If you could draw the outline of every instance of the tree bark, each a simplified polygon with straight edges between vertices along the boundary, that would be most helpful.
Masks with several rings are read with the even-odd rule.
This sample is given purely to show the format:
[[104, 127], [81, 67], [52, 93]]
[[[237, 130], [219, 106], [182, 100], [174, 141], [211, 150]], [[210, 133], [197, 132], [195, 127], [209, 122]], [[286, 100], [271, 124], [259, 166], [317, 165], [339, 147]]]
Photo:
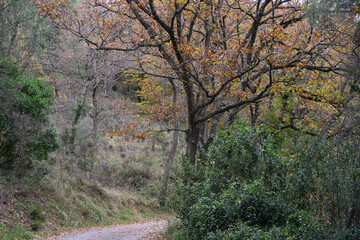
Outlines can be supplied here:
[[[175, 159], [179, 133], [180, 132], [175, 130], [173, 133], [172, 143], [168, 159], [166, 164], [162, 181], [162, 184], [160, 192], [159, 199], [160, 205], [164, 205], [165, 203], [165, 198], [168, 187], [168, 182], [170, 174], [170, 171]], [[170, 80], [173, 90], [173, 103], [177, 103], [177, 90], [174, 81]], [[178, 127], [178, 123], [176, 121], [175, 125], [175, 129], [179, 128]]]
[[197, 154], [199, 140], [199, 136], [200, 130], [198, 125], [193, 124], [189, 124], [187, 132], [187, 137], [186, 141], [187, 143], [187, 155], [189, 159], [192, 164], [195, 164], [196, 152]]
[[168, 159], [166, 164], [161, 187], [159, 199], [160, 205], [164, 205], [165, 201], [165, 198], [168, 187], [168, 183], [170, 175], [170, 172], [173, 165], [175, 159], [179, 133], [178, 131], [174, 131], [173, 134], [172, 143]]
[[250, 105], [251, 121], [251, 125], [255, 125], [257, 122], [259, 114], [259, 102], [255, 102], [254, 107], [251, 105]]
[[93, 143], [95, 143], [97, 139], [98, 127], [99, 120], [98, 117], [99, 113], [98, 106], [97, 94], [98, 90], [98, 84], [94, 84], [96, 85], [93, 87], [92, 93], [93, 109], [92, 115], [91, 113], [93, 123], [92, 134], [92, 139]]

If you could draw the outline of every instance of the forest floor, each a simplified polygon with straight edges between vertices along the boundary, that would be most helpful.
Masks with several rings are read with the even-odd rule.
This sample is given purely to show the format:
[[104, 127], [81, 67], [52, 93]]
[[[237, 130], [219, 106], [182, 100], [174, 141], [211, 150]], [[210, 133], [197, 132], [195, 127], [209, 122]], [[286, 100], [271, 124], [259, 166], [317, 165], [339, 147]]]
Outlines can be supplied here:
[[116, 240], [159, 240], [164, 239], [159, 233], [166, 228], [168, 222], [164, 220], [162, 221], [154, 221], [138, 223], [117, 225], [100, 227], [87, 228], [83, 229], [79, 229], [74, 232], [67, 233], [63, 233], [60, 235], [47, 238], [37, 238], [38, 240], [42, 239], [43, 240]]

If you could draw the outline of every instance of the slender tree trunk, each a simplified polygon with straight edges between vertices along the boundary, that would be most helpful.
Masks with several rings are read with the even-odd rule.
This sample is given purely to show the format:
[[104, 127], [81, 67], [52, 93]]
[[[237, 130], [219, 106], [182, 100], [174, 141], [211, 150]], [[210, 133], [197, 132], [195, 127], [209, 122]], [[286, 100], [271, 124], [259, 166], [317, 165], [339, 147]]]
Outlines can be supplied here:
[[99, 84], [95, 83], [96, 84], [93, 88], [92, 95], [93, 107], [93, 111], [91, 115], [92, 117], [93, 122], [92, 135], [92, 140], [95, 145], [96, 139], [97, 141], [98, 125], [99, 121], [98, 117], [99, 113], [98, 104], [97, 94], [98, 90], [98, 85]]
[[231, 109], [228, 113], [227, 124], [228, 127], [234, 124], [237, 114], [244, 109], [247, 105], [244, 105], [242, 106]]
[[12, 48], [14, 47], [16, 38], [18, 33], [18, 25], [20, 24], [17, 19], [14, 24], [13, 33], [11, 37], [10, 42], [8, 48], [7, 56], [10, 57], [11, 55]]
[[179, 133], [178, 131], [174, 131], [173, 134], [172, 143], [168, 159], [166, 165], [162, 181], [159, 199], [160, 205], [164, 205], [165, 201], [165, 198], [168, 187], [168, 182], [170, 174], [170, 171], [173, 165], [175, 159]]
[[[178, 138], [179, 132], [175, 130], [173, 133], [173, 135], [171, 147], [169, 155], [164, 172], [161, 189], [160, 192], [159, 201], [162, 206], [165, 202], [165, 198], [168, 187], [168, 182], [170, 174], [170, 171], [175, 159], [177, 146], [178, 142]], [[177, 103], [177, 90], [174, 81], [170, 80], [173, 90], [173, 103]], [[178, 124], [176, 121], [175, 125], [175, 129], [178, 128]]]
[[204, 146], [205, 150], [206, 151], [213, 140], [215, 136], [217, 131], [217, 127], [219, 123], [223, 116], [223, 114], [221, 114], [214, 116], [212, 119], [210, 128], [208, 136], [207, 141], [206, 141]]
[[71, 154], [75, 154], [75, 141], [77, 133], [77, 125], [80, 119], [81, 114], [85, 105], [87, 92], [88, 92], [88, 85], [90, 84], [86, 84], [84, 91], [82, 95], [82, 100], [79, 104], [78, 102], [77, 108], [75, 111], [75, 115], [73, 120], [71, 130], [69, 142], [69, 150]]
[[257, 101], [254, 105], [254, 106], [253, 108], [250, 104], [251, 121], [251, 125], [255, 125], [257, 122], [259, 114], [259, 104]]

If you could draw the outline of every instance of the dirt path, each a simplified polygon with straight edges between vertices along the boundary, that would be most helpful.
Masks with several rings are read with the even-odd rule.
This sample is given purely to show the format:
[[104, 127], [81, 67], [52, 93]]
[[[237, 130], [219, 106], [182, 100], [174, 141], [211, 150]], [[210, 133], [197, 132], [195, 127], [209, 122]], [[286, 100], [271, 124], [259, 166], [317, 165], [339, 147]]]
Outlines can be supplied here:
[[168, 221], [154, 221], [152, 222], [138, 223], [132, 224], [112, 226], [107, 227], [95, 228], [84, 230], [74, 233], [66, 234], [59, 236], [48, 238], [45, 240], [131, 240], [160, 239], [153, 234], [165, 229]]

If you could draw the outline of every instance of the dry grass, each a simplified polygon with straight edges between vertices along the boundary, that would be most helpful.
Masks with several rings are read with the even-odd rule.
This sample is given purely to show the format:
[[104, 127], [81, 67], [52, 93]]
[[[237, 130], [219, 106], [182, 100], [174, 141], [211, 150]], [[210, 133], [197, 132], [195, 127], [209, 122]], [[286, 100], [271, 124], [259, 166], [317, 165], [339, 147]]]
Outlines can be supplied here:
[[[168, 218], [167, 214], [159, 210], [157, 199], [159, 191], [160, 182], [170, 146], [171, 133], [161, 133], [143, 141], [125, 141], [121, 138], [112, 138], [99, 132], [96, 144], [90, 139], [92, 126], [92, 121], [88, 114], [90, 110], [82, 115], [77, 125], [77, 133], [74, 145], [70, 146], [66, 144], [65, 133], [71, 129], [74, 113], [72, 109], [76, 104], [76, 100], [59, 102], [58, 100], [53, 118], [53, 123], [58, 130], [60, 147], [48, 160], [42, 163], [48, 168], [49, 173], [41, 178], [33, 174], [21, 179], [0, 180], [0, 230], [7, 234], [6, 236], [25, 235], [31, 230], [32, 221], [30, 215], [29, 205], [39, 207], [44, 218], [43, 222], [39, 223], [39, 231], [33, 234], [44, 232], [45, 236], [57, 231], [62, 231], [76, 227], [91, 226], [140, 221], [145, 221]], [[99, 127], [103, 130], [110, 130], [112, 126], [121, 123], [128, 123], [136, 120], [137, 109], [132, 106], [131, 114], [114, 113], [110, 108], [103, 113], [109, 116], [102, 121]], [[19, 228], [16, 234], [11, 233], [13, 229]], [[18, 182], [22, 184], [14, 187], [13, 184]]]

